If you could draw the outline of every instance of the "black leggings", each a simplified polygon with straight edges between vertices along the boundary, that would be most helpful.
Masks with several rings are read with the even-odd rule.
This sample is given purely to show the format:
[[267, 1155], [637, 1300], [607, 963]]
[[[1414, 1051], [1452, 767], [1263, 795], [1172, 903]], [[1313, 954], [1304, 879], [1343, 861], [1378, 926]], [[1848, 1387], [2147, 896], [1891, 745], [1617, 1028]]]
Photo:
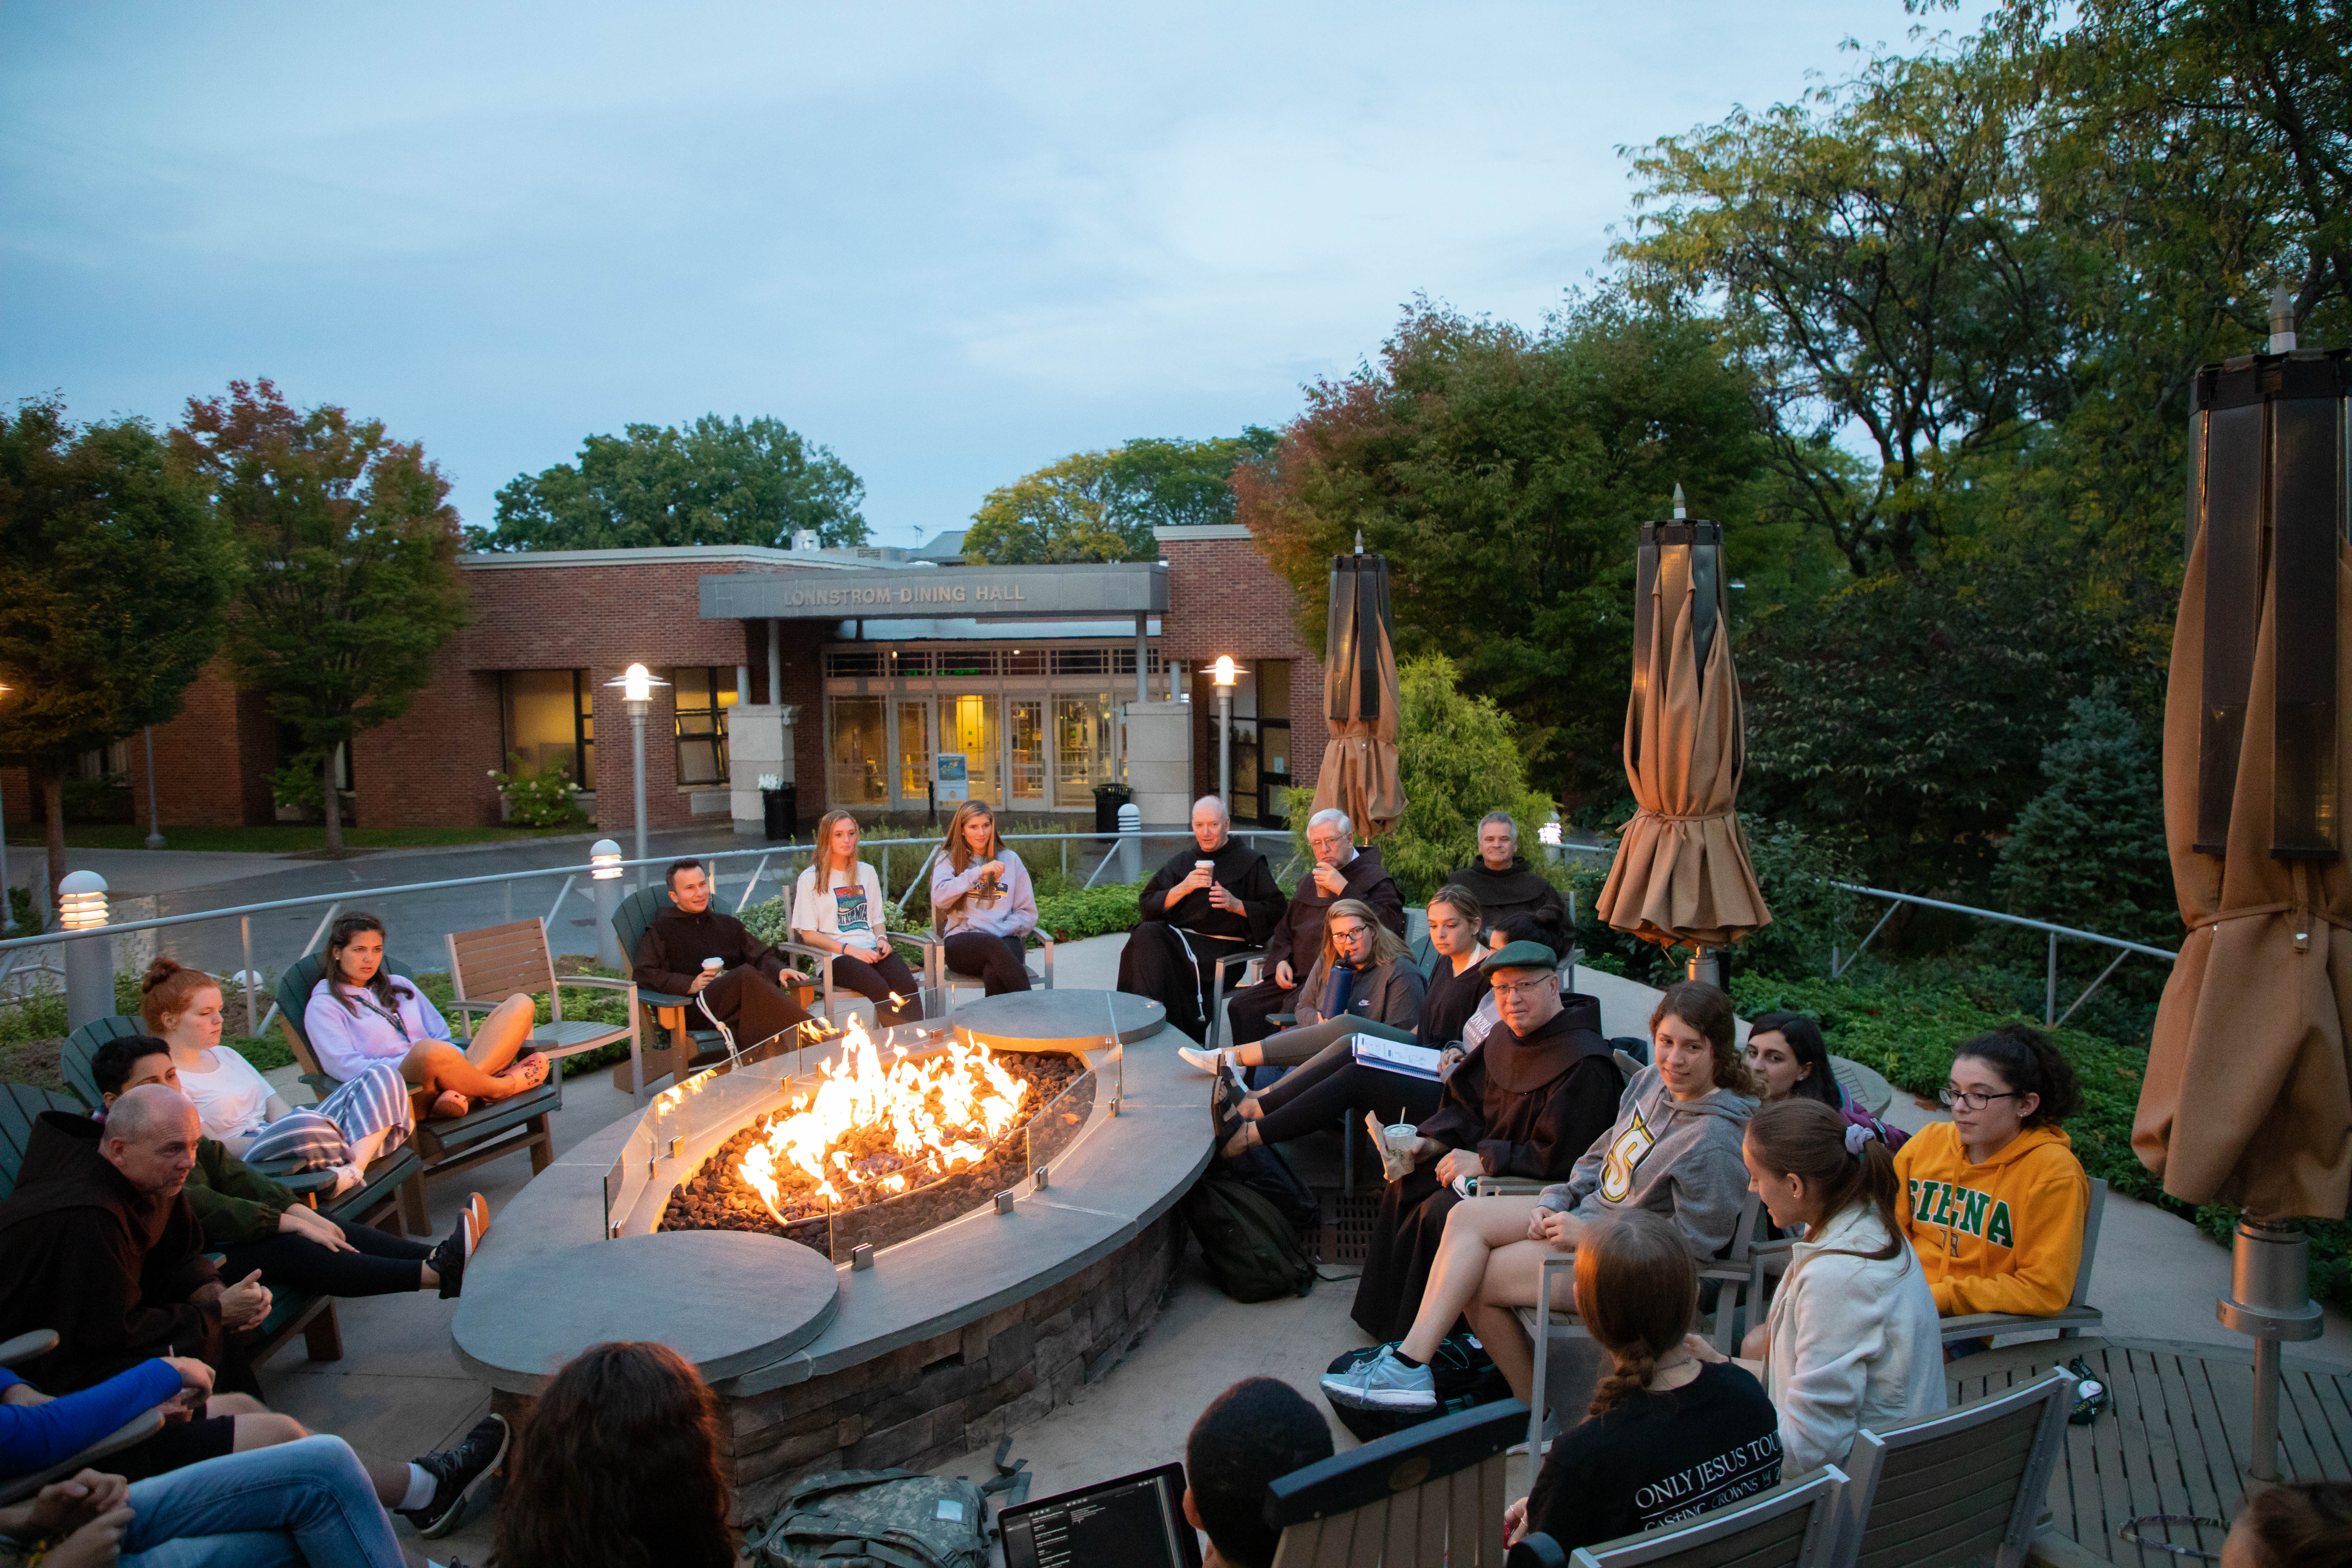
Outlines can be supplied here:
[[436, 1244], [337, 1221], [338, 1226], [358, 1251], [333, 1250], [310, 1237], [281, 1232], [265, 1239], [226, 1247], [221, 1275], [231, 1284], [259, 1269], [264, 1286], [339, 1297], [356, 1297], [414, 1292], [420, 1288], [422, 1266]]
[[967, 931], [948, 935], [943, 942], [948, 968], [956, 973], [981, 977], [987, 996], [1030, 990], [1031, 983], [1025, 965], [1024, 942], [1020, 937], [1000, 936]]
[[[1355, 1060], [1348, 1039], [1340, 1039], [1287, 1074], [1256, 1098], [1265, 1114], [1256, 1123], [1260, 1139], [1267, 1144], [1287, 1141], [1330, 1125], [1342, 1112], [1374, 1111], [1384, 1125], [1396, 1121], [1417, 1123], [1433, 1114], [1443, 1098], [1440, 1083]], [[1392, 1113], [1401, 1107], [1404, 1114], [1400, 1118]]]
[[[871, 963], [845, 954], [836, 955], [832, 963], [835, 985], [854, 991], [874, 1004], [878, 1026], [915, 1021], [921, 1017], [920, 986], [905, 963], [895, 952]], [[894, 993], [903, 999], [904, 1007], [892, 1007], [888, 998]]]

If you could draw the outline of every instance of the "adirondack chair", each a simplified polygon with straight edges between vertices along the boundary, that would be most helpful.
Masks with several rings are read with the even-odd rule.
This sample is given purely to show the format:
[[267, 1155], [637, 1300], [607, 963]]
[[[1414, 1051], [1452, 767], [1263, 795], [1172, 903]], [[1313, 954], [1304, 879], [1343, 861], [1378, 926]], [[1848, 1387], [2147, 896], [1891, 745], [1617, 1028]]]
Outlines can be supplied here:
[[[414, 1142], [426, 1177], [457, 1173], [513, 1152], [528, 1151], [534, 1173], [544, 1170], [552, 1159], [548, 1117], [562, 1105], [562, 1074], [552, 1071], [540, 1087], [484, 1105], [456, 1120], [419, 1120]], [[300, 958], [282, 973], [276, 988], [279, 1023], [303, 1071], [303, 1080], [322, 1099], [341, 1084], [322, 1070], [302, 1024], [311, 992], [324, 973], [324, 952]], [[387, 956], [384, 966], [394, 974], [413, 980], [413, 970]]]
[[[398, 1234], [426, 1235], [432, 1226], [424, 1188], [422, 1163], [411, 1149], [402, 1148], [380, 1156], [367, 1166], [364, 1184], [338, 1197], [325, 1197], [335, 1177], [328, 1171], [295, 1172], [289, 1161], [253, 1162], [253, 1168], [308, 1199], [320, 1212], [348, 1224], [371, 1226]], [[103, 1098], [90, 1066], [97, 1050], [109, 1040], [147, 1033], [142, 1019], [114, 1015], [82, 1026], [68, 1037], [62, 1049], [62, 1072], [71, 1089], [92, 1111], [100, 1108]]]
[[[658, 992], [639, 985], [635, 989], [639, 1008], [650, 1016], [655, 1028], [645, 1031], [643, 1080], [649, 1085], [666, 1075], [683, 1080], [696, 1066], [724, 1053], [724, 1040], [716, 1029], [695, 1029], [691, 1021], [702, 1017], [691, 997]], [[622, 900], [612, 920], [622, 952], [633, 963], [645, 934], [660, 911], [670, 907], [667, 888], [656, 886], [638, 889]], [[817, 963], [823, 992], [823, 1018], [834, 1018], [835, 996], [831, 954], [796, 942], [772, 943], [780, 952], [807, 957]], [[793, 987], [794, 999], [805, 1009], [813, 999], [813, 987]], [[623, 1068], [616, 1064], [614, 1081], [617, 1087], [630, 1088]], [[665, 1047], [651, 1043], [665, 1033], [668, 1042]], [[738, 1041], [739, 1047], [758, 1042]]]
[[[0, 1507], [34, 1496], [40, 1489], [92, 1466], [95, 1461], [142, 1441], [161, 1429], [163, 1418], [158, 1409], [150, 1409], [77, 1452], [44, 1469], [0, 1480]], [[56, 1331], [44, 1330], [20, 1334], [0, 1344], [0, 1367], [11, 1367], [46, 1355], [59, 1342]]]
[[1511, 1568], [1832, 1568], [1838, 1527], [1837, 1510], [1849, 1484], [1840, 1468], [1829, 1465], [1801, 1479], [1668, 1529], [1654, 1530], [1579, 1549], [1564, 1556], [1548, 1536], [1536, 1532], [1512, 1552]]
[[[586, 975], [558, 977], [543, 918], [533, 919], [447, 936], [451, 977], [463, 1033], [470, 1040], [472, 1015], [483, 1007], [494, 1008], [514, 994], [549, 994], [551, 1021], [535, 1025], [524, 1048], [557, 1060], [626, 1038], [631, 1049], [626, 1085], [640, 1104], [644, 1097], [643, 1044], [635, 981]], [[625, 1023], [617, 1026], [564, 1017], [562, 996], [565, 986], [625, 993]]]
[[[926, 988], [944, 994], [952, 990], [978, 988], [984, 984], [981, 977], [954, 971], [947, 963], [945, 942], [935, 923], [930, 931], [922, 932], [892, 932], [893, 940], [908, 942], [923, 951], [922, 982]], [[1053, 990], [1055, 986], [1055, 945], [1050, 934], [1041, 929], [1034, 933], [1041, 942], [1042, 968], [1031, 967], [1025, 969], [1033, 989]]]
[[1265, 1517], [1281, 1531], [1272, 1568], [1318, 1568], [1322, 1564], [1380, 1563], [1389, 1568], [1502, 1568], [1506, 1454], [1525, 1428], [1527, 1406], [1507, 1399], [1420, 1424], [1280, 1478], [1269, 1485]]
[[2063, 1369], [2003, 1395], [1875, 1432], [1865, 1427], [1858, 1435], [1846, 1465], [1853, 1478], [1841, 1508], [1833, 1568], [1941, 1568], [1990, 1559], [2000, 1568], [2021, 1568], [2026, 1561], [2053, 1470], [2066, 1442], [2066, 1419], [2076, 1394], [2074, 1374]]
[[[271, 1312], [257, 1331], [251, 1359], [256, 1367], [298, 1332], [304, 1334], [310, 1360], [341, 1360], [342, 1348], [332, 1300], [292, 1291], [274, 1291]], [[0, 1083], [0, 1200], [14, 1192], [35, 1120], [46, 1110], [58, 1110], [87, 1117], [90, 1110], [76, 1097], [18, 1083]]]

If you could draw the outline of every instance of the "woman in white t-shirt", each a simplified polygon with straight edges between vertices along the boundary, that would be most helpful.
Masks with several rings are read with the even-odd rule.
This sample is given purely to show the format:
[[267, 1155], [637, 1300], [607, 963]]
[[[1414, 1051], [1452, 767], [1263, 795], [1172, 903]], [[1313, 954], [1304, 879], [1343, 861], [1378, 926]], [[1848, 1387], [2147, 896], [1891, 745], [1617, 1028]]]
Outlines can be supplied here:
[[182, 1090], [198, 1108], [203, 1131], [246, 1162], [293, 1160], [297, 1170], [335, 1169], [340, 1191], [361, 1184], [367, 1163], [406, 1143], [414, 1130], [413, 1104], [395, 1064], [357, 1075], [313, 1108], [291, 1107], [240, 1053], [222, 1044], [223, 993], [216, 979], [161, 957], [151, 965], [142, 982], [142, 1016], [151, 1033], [168, 1045]]
[[835, 981], [874, 1003], [877, 1024], [884, 1026], [919, 1019], [922, 1016], [919, 984], [902, 959], [896, 955], [887, 930], [884, 892], [875, 869], [858, 858], [859, 828], [852, 813], [839, 808], [827, 812], [817, 826], [814, 861], [797, 879], [790, 919], [795, 941], [837, 955], [832, 963]]

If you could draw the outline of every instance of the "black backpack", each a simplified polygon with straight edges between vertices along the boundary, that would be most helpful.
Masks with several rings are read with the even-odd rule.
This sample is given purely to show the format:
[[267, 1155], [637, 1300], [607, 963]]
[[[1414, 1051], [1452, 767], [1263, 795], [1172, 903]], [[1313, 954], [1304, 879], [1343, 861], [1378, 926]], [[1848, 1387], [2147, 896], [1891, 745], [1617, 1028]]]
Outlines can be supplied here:
[[1202, 1175], [1182, 1201], [1183, 1217], [1199, 1241], [1211, 1276], [1227, 1295], [1237, 1301], [1251, 1302], [1309, 1294], [1316, 1279], [1316, 1264], [1287, 1217], [1251, 1184], [1230, 1178], [1213, 1168]]

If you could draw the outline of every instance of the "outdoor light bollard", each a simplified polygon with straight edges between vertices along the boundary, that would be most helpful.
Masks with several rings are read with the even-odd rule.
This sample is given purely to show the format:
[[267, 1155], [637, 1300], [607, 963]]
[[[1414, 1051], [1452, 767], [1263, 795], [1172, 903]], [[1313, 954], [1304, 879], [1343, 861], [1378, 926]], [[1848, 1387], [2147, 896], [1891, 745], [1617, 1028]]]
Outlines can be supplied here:
[[624, 890], [622, 881], [622, 850], [618, 842], [609, 837], [597, 840], [591, 848], [591, 880], [598, 923], [597, 961], [601, 966], [625, 973], [629, 967], [628, 957], [621, 952], [615, 922]]
[[2255, 1338], [2255, 1357], [2250, 1476], [2263, 1482], [2278, 1479], [2276, 1452], [2282, 1390], [2282, 1343], [2319, 1338], [2326, 1329], [2322, 1307], [2308, 1299], [2308, 1242], [2294, 1223], [2266, 1224], [2242, 1217], [2233, 1238], [2230, 1294], [2217, 1300], [2217, 1318], [2226, 1328]]
[[1138, 880], [1141, 876], [1141, 820], [1139, 808], [1131, 803], [1119, 805], [1118, 816], [1120, 841], [1115, 852], [1120, 857], [1121, 879], [1128, 882]]
[[77, 1029], [115, 1015], [113, 942], [104, 930], [107, 921], [107, 884], [96, 872], [82, 870], [70, 873], [58, 884], [60, 925], [64, 931], [90, 933], [60, 943], [65, 971], [69, 1028]]

